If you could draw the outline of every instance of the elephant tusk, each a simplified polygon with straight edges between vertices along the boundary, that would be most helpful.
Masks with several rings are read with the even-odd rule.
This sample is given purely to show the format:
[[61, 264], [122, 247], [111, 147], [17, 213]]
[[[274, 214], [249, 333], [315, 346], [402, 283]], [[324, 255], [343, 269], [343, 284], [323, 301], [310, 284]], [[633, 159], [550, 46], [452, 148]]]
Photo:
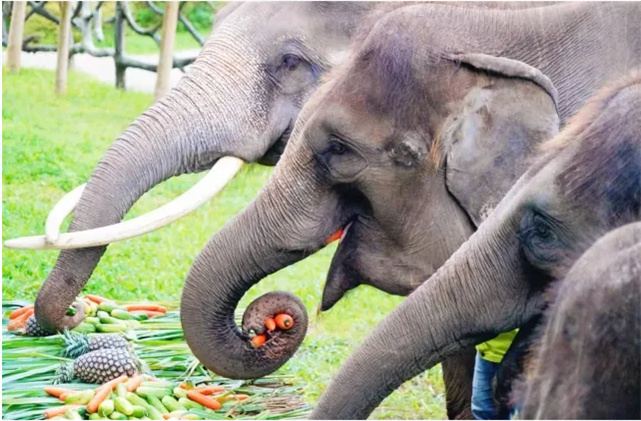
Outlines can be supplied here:
[[[70, 249], [100, 246], [142, 235], [154, 231], [175, 221], [193, 211], [220, 192], [241, 168], [244, 163], [241, 159], [234, 157], [222, 157], [200, 181], [180, 196], [168, 203], [155, 210], [130, 220], [107, 226], [83, 231], [78, 231], [50, 236], [55, 241], [49, 242], [46, 235], [22, 237], [5, 241], [3, 246], [15, 249]], [[48, 218], [47, 223], [51, 222], [51, 230], [57, 224], [56, 229], [60, 226], [69, 209], [75, 207], [83, 186], [80, 186], [69, 193], [55, 206]]]
[[45, 243], [54, 245], [58, 241], [60, 234], [60, 228], [67, 216], [73, 212], [84, 190], [86, 183], [77, 187], [73, 190], [65, 195], [54, 207], [48, 215], [45, 226]]

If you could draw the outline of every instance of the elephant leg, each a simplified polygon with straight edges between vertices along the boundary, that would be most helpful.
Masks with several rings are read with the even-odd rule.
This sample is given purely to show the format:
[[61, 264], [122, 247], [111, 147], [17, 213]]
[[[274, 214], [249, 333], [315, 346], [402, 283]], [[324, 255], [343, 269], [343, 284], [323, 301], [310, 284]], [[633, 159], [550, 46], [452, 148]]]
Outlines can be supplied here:
[[510, 413], [515, 403], [512, 398], [512, 393], [515, 381], [519, 379], [523, 373], [529, 353], [533, 344], [539, 336], [540, 332], [537, 328], [541, 322], [542, 316], [537, 316], [525, 325], [520, 328], [511, 345], [500, 364], [495, 378], [494, 397], [497, 407], [497, 419], [510, 419]]
[[470, 346], [459, 353], [443, 361], [442, 364], [443, 377], [446, 391], [446, 407], [448, 419], [473, 419], [471, 408], [472, 382], [474, 370], [476, 350], [474, 346]]

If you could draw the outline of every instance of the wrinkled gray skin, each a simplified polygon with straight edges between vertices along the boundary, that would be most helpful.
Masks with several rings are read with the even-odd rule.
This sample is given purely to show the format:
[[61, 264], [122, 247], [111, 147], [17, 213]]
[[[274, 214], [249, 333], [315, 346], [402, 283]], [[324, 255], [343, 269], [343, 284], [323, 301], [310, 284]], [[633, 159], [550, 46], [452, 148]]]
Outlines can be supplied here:
[[[69, 231], [85, 230], [119, 222], [131, 207], [145, 192], [164, 180], [180, 174], [202, 171], [209, 168], [221, 157], [227, 155], [239, 157], [249, 162], [274, 163], [288, 138], [293, 124], [302, 105], [317, 87], [322, 74], [342, 60], [346, 53], [353, 31], [375, 3], [231, 3], [220, 11], [211, 35], [198, 58], [176, 88], [131, 124], [109, 149], [95, 169], [75, 210]], [[84, 313], [80, 307], [74, 317], [65, 316], [66, 311], [85, 284], [107, 247], [62, 251], [38, 295], [35, 305], [35, 312], [39, 325], [52, 331], [73, 327], [82, 321]]]
[[[330, 269], [338, 274], [342, 255], [363, 244], [374, 257], [362, 264], [355, 262], [349, 275], [386, 290], [389, 278], [409, 286], [396, 293], [407, 293], [438, 268], [474, 230], [474, 224], [500, 199], [491, 193], [511, 186], [479, 184], [467, 187], [461, 180], [492, 179], [489, 170], [466, 164], [487, 152], [468, 145], [466, 136], [475, 130], [462, 130], [457, 115], [466, 115], [464, 104], [470, 104], [467, 113], [482, 121], [485, 111], [476, 102], [484, 90], [521, 89], [532, 104], [531, 118], [516, 123], [543, 127], [542, 138], [555, 131], [556, 119], [550, 99], [556, 91], [543, 74], [547, 74], [558, 91], [558, 111], [562, 122], [608, 78], [639, 62], [641, 55], [641, 35], [637, 23], [641, 15], [639, 4], [617, 4], [597, 5], [570, 4], [516, 12], [471, 10], [442, 6], [408, 6], [385, 15], [364, 37], [352, 59], [306, 104], [288, 147], [270, 180], [250, 206], [213, 237], [194, 262], [183, 291], [181, 313], [186, 340], [199, 360], [212, 370], [226, 376], [249, 377], [266, 374], [285, 361], [267, 361], [258, 366], [246, 339], [234, 325], [234, 310], [242, 295], [260, 279], [317, 251], [337, 228], [352, 223]], [[510, 165], [512, 128], [507, 124], [507, 138], [496, 139], [499, 154], [495, 167], [513, 175], [523, 171]], [[353, 259], [365, 259], [355, 250]], [[533, 42], [541, 47], [532, 53]], [[465, 55], [482, 50], [485, 54]], [[401, 262], [387, 260], [390, 255]]]
[[593, 245], [575, 264], [559, 286], [555, 286], [554, 303], [547, 312], [547, 321], [534, 356], [533, 368], [528, 375], [523, 397], [522, 419], [641, 419], [641, 222], [626, 225], [608, 234]]
[[472, 237], [428, 280], [413, 293], [380, 324], [343, 366], [321, 398], [312, 416], [317, 419], [339, 419], [364, 418], [390, 393], [404, 382], [465, 347], [482, 342], [500, 333], [522, 325], [541, 313], [545, 300], [543, 293], [550, 282], [563, 278], [577, 258], [600, 237], [618, 227], [641, 220], [641, 76], [637, 75], [603, 91], [580, 112], [556, 138], [547, 145], [545, 154], [526, 172]]

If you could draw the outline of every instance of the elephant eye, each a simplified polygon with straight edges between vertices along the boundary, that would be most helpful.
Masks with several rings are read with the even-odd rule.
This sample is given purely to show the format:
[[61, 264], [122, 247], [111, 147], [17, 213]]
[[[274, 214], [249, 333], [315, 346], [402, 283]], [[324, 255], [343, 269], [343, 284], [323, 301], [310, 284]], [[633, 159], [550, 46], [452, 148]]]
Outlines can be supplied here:
[[284, 70], [291, 71], [295, 70], [301, 62], [301, 58], [295, 55], [291, 54], [285, 54], [282, 58], [281, 64], [280, 68]]
[[554, 221], [538, 212], [534, 211], [528, 211], [522, 218], [519, 230], [519, 237], [524, 252], [528, 260], [535, 266], [545, 270], [550, 268], [562, 258], [563, 254], [563, 244], [558, 235], [554, 225]]
[[328, 152], [334, 155], [342, 155], [346, 153], [347, 152], [347, 148], [343, 143], [333, 140], [329, 142], [328, 151]]

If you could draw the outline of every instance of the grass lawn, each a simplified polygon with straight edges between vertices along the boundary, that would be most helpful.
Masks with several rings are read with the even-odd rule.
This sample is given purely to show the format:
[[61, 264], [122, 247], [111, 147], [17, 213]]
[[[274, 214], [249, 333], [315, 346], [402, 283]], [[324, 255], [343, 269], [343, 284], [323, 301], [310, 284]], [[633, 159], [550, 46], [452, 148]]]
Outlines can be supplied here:
[[[60, 98], [53, 95], [54, 73], [24, 69], [17, 75], [8, 73], [3, 69], [2, 117], [3, 157], [3, 240], [19, 236], [41, 234], [48, 211], [65, 192], [86, 181], [93, 168], [107, 148], [128, 124], [151, 104], [152, 98], [147, 94], [123, 92], [76, 73], [70, 73], [67, 97]], [[269, 176], [272, 169], [253, 165], [245, 168], [221, 195], [178, 222], [148, 235], [111, 245], [85, 288], [85, 293], [95, 293], [118, 299], [178, 300], [184, 280], [194, 258], [212, 234], [252, 199]], [[361, 287], [351, 293], [330, 311], [319, 316], [315, 315], [329, 263], [335, 248], [335, 244], [308, 258], [273, 275], [253, 288], [242, 300], [241, 307], [263, 293], [276, 289], [291, 291], [303, 300], [310, 315], [309, 334], [297, 354], [279, 372], [295, 374], [305, 386], [305, 397], [312, 405], [349, 354], [356, 349], [372, 328], [401, 301], [400, 297], [390, 296], [368, 287]], [[439, 366], [407, 383], [385, 401], [372, 418], [418, 419], [444, 418], [444, 391]], [[3, 299], [34, 299], [40, 286], [55, 262], [57, 251], [20, 251], [3, 249]], [[128, 214], [128, 218], [152, 209], [174, 198], [194, 183], [201, 175], [188, 175], [169, 180], [146, 194]]]

